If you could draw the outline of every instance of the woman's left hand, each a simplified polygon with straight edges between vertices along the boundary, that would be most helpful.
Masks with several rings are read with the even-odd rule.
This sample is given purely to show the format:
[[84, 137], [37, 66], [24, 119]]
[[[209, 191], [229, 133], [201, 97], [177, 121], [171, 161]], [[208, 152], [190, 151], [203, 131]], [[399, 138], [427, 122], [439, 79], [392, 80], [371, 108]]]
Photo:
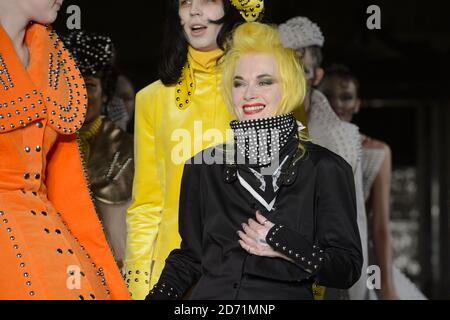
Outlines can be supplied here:
[[267, 219], [258, 211], [256, 213], [256, 221], [250, 218], [248, 222], [243, 224], [242, 223], [243, 231], [238, 231], [238, 234], [241, 239], [239, 242], [242, 248], [251, 254], [259, 256], [270, 257], [279, 257], [287, 260], [291, 260], [282, 254], [272, 249], [267, 243], [265, 239], [268, 233], [274, 224]]

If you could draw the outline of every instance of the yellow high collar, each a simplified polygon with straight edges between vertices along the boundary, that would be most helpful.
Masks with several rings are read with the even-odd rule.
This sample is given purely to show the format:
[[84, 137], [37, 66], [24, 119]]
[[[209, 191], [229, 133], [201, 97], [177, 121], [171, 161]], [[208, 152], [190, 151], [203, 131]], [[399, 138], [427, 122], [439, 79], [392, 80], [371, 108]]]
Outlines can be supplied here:
[[220, 59], [223, 57], [224, 53], [221, 49], [216, 49], [212, 51], [203, 52], [195, 49], [190, 46], [188, 48], [188, 63], [190, 63], [192, 68], [207, 71], [213, 71], [217, 65]]
[[189, 107], [191, 101], [191, 97], [195, 94], [196, 83], [195, 78], [195, 71], [210, 73], [214, 73], [217, 72], [216, 67], [220, 61], [224, 54], [224, 53], [221, 49], [217, 49], [205, 52], [197, 50], [189, 46], [188, 51], [187, 63], [183, 68], [181, 77], [176, 86], [176, 93], [175, 97], [177, 106], [181, 111]]

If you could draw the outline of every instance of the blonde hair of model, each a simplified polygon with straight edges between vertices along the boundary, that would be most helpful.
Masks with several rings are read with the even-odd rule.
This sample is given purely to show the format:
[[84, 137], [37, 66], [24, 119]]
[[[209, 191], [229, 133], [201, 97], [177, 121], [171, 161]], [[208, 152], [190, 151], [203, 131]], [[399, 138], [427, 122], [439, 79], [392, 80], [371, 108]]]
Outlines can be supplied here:
[[[227, 106], [231, 114], [235, 114], [232, 92], [235, 71], [238, 60], [242, 55], [253, 53], [263, 53], [272, 54], [275, 58], [278, 68], [278, 73], [279, 80], [282, 86], [282, 97], [278, 106], [275, 116], [286, 114], [292, 112], [297, 108], [303, 108], [303, 104], [306, 94], [306, 82], [303, 69], [297, 58], [293, 49], [284, 48], [281, 43], [277, 28], [270, 25], [257, 22], [243, 23], [234, 30], [232, 40], [228, 43], [223, 63], [221, 65], [223, 75], [222, 82], [222, 92]], [[301, 141], [308, 141], [308, 135], [302, 131], [299, 131], [299, 137]], [[298, 147], [304, 152], [304, 147], [301, 142]]]

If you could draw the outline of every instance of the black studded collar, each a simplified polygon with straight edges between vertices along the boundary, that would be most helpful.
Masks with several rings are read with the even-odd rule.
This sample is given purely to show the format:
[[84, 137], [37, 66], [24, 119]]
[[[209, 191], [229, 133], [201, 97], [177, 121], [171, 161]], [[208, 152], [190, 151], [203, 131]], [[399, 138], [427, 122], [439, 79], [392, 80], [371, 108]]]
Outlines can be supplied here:
[[292, 112], [288, 114], [268, 118], [247, 120], [243, 121], [233, 121], [229, 124], [233, 130], [236, 148], [235, 161], [238, 163], [245, 163], [249, 166], [257, 167], [266, 166], [273, 162], [281, 154], [284, 147], [292, 139], [297, 136], [298, 128], [297, 122]]

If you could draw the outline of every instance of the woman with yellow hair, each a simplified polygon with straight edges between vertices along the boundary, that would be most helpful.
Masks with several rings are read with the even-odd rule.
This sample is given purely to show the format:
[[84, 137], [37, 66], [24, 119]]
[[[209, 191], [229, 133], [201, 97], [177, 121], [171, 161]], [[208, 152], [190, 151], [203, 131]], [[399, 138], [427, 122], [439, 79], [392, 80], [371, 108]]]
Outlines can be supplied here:
[[206, 149], [186, 163], [181, 184], [179, 222], [182, 247], [171, 252], [158, 282], [146, 299], [180, 299], [193, 285], [191, 299], [313, 299], [312, 284], [348, 289], [360, 277], [362, 261], [361, 246], [356, 219], [355, 195], [352, 169], [341, 157], [308, 141], [305, 134], [301, 133], [304, 128], [291, 113], [302, 104], [305, 94], [304, 74], [293, 50], [282, 48], [277, 30], [273, 27], [255, 22], [241, 25], [236, 29], [225, 57], [223, 68], [223, 92], [226, 103], [237, 119], [230, 124], [234, 134], [234, 143]]

